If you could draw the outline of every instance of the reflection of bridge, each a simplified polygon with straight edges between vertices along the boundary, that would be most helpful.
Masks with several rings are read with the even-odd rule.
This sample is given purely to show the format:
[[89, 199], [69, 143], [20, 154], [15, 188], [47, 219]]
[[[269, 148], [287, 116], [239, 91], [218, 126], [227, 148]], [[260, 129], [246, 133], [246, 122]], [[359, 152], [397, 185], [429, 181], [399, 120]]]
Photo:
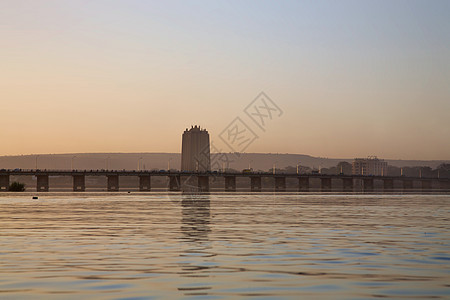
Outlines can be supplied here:
[[30, 170], [16, 169], [12, 170], [0, 170], [0, 190], [7, 191], [9, 187], [10, 176], [24, 176], [28, 175], [36, 176], [37, 182], [36, 191], [49, 191], [49, 176], [72, 176], [73, 180], [73, 191], [85, 191], [86, 187], [85, 182], [85, 176], [107, 176], [107, 191], [119, 191], [119, 176], [137, 176], [139, 179], [139, 191], [151, 191], [151, 176], [164, 176], [169, 178], [169, 191], [178, 191], [182, 189], [183, 183], [187, 178], [196, 180], [196, 186], [199, 191], [208, 192], [209, 188], [210, 177], [219, 177], [224, 178], [224, 191], [236, 191], [236, 177], [246, 177], [250, 179], [250, 185], [251, 191], [262, 191], [262, 178], [269, 177], [274, 179], [274, 191], [286, 191], [286, 178], [293, 178], [298, 180], [298, 191], [308, 191], [310, 188], [310, 183], [311, 179], [320, 180], [321, 191], [331, 191], [332, 186], [332, 182], [337, 180], [341, 182], [342, 191], [351, 192], [355, 189], [356, 185], [361, 186], [363, 191], [369, 192], [374, 190], [374, 181], [382, 181], [382, 186], [384, 191], [394, 191], [394, 182], [401, 182], [401, 188], [404, 190], [412, 190], [414, 187], [414, 183], [420, 183], [419, 189], [426, 191], [433, 190], [450, 191], [450, 178], [430, 178], [395, 176], [338, 175], [310, 174], [275, 174], [263, 172], [242, 173], [224, 172], [194, 172], [160, 171], [94, 170]]

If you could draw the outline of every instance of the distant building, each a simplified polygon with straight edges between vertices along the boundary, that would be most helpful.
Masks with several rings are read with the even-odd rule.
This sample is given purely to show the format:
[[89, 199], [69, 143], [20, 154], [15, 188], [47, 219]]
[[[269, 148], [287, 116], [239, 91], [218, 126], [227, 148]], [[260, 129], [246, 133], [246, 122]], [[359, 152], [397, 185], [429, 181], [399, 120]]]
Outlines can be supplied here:
[[355, 158], [352, 164], [352, 174], [355, 175], [376, 175], [381, 176], [386, 175], [387, 169], [387, 162], [384, 161], [379, 159], [375, 156], [371, 156], [367, 158]]
[[209, 134], [206, 129], [202, 129], [198, 126], [191, 126], [191, 128], [185, 130], [182, 136], [182, 146], [181, 169], [183, 171], [208, 171], [211, 169], [210, 164], [210, 145]]

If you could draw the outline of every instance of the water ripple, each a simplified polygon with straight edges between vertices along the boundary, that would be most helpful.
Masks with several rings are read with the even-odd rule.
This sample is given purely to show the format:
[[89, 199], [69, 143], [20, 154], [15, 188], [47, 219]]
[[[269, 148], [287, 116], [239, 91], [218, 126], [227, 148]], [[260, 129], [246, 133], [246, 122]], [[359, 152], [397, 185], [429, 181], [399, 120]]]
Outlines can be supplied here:
[[449, 195], [363, 195], [227, 194], [189, 196], [171, 193], [169, 202], [167, 195], [150, 193], [139, 195], [112, 193], [71, 194], [45, 193], [36, 201], [24, 194], [2, 193], [0, 197], [0, 297], [17, 299], [28, 298], [162, 299], [173, 298], [212, 299], [252, 297], [272, 299], [324, 298], [331, 299], [363, 299], [379, 297], [396, 298], [448, 298], [450, 294], [449, 276], [450, 270]]

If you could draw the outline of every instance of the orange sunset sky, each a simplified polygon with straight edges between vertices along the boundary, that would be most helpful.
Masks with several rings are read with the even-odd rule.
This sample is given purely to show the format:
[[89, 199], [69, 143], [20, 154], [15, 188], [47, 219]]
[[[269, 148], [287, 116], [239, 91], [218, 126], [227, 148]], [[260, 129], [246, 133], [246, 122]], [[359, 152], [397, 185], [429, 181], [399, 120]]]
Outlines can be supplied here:
[[[259, 137], [246, 152], [295, 153], [326, 157], [349, 158], [372, 155], [394, 159], [450, 159], [450, 1], [442, 1], [135, 1], [18, 1], [0, 1], [0, 57], [0, 156], [40, 153], [111, 152], [181, 152], [181, 133], [188, 127], [197, 124], [207, 128], [220, 150], [228, 151], [217, 136], [238, 116], [251, 127]], [[244, 109], [263, 90], [283, 111], [282, 115], [271, 120], [262, 131], [246, 116]]]

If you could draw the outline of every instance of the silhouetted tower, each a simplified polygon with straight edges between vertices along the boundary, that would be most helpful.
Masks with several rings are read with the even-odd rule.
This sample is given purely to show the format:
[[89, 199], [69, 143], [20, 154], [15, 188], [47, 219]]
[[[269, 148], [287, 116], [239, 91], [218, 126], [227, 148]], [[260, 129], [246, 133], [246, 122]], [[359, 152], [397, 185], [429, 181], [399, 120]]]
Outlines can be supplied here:
[[200, 126], [191, 126], [191, 129], [186, 129], [183, 134], [182, 139], [182, 146], [181, 169], [183, 171], [210, 171], [210, 147], [209, 134], [206, 129], [201, 129]]

